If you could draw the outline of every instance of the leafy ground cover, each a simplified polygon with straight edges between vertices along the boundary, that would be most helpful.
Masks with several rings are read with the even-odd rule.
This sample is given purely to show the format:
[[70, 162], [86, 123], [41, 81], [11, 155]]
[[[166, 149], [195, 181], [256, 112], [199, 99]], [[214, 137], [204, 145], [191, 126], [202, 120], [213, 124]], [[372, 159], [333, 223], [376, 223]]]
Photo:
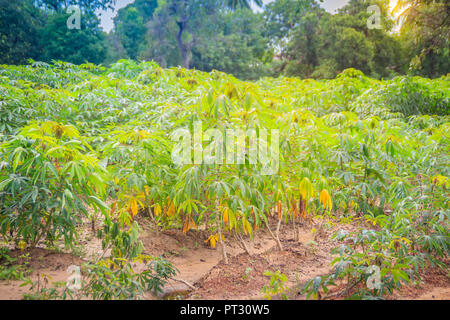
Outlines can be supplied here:
[[[353, 69], [346, 70], [333, 80], [317, 80], [288, 78], [265, 78], [255, 82], [242, 82], [229, 75], [214, 71], [210, 73], [175, 68], [163, 69], [154, 63], [139, 63], [123, 60], [109, 68], [88, 64], [77, 66], [61, 62], [50, 64], [34, 62], [26, 66], [0, 66], [0, 234], [4, 244], [26, 250], [41, 246], [51, 247], [62, 241], [65, 249], [76, 249], [81, 237], [80, 226], [89, 221], [106, 254], [85, 266], [85, 297], [99, 299], [144, 297], [146, 291], [158, 292], [178, 271], [166, 259], [145, 254], [139, 224], [148, 224], [153, 233], [177, 231], [198, 234], [198, 242], [220, 250], [223, 266], [235, 261], [229, 247], [236, 242], [250, 255], [249, 246], [259, 239], [260, 232], [269, 235], [276, 249], [295, 256], [295, 244], [287, 242], [284, 234], [289, 226], [293, 242], [299, 242], [305, 229], [314, 236], [307, 245], [312, 255], [322, 232], [332, 228], [329, 273], [313, 276], [301, 290], [309, 298], [343, 297], [360, 298], [386, 298], [406, 285], [418, 282], [430, 267], [448, 272], [449, 214], [449, 76], [433, 80], [417, 77], [400, 77], [384, 81], [374, 80]], [[176, 164], [171, 156], [178, 145], [172, 134], [179, 128], [193, 129], [199, 121], [204, 133], [208, 129], [279, 130], [279, 170], [273, 175], [264, 174], [263, 163], [254, 164], [248, 155], [244, 164]], [[265, 274], [270, 280], [264, 290], [267, 295], [287, 297], [284, 291], [285, 275], [274, 270]], [[36, 298], [53, 298], [58, 291], [45, 292]], [[238, 276], [248, 279], [253, 272], [246, 269]], [[132, 266], [138, 263], [148, 266], [138, 272]]]

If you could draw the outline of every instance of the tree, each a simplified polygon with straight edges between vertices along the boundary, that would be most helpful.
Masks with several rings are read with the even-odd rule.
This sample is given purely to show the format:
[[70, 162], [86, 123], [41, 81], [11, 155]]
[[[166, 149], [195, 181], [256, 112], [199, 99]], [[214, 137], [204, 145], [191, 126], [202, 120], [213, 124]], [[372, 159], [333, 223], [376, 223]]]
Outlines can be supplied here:
[[290, 32], [298, 25], [299, 21], [305, 14], [308, 11], [319, 8], [318, 3], [314, 0], [276, 0], [268, 4], [265, 9], [264, 14], [266, 21], [266, 26], [265, 28], [268, 36], [278, 43], [274, 45], [279, 45], [281, 40], [287, 38]]
[[196, 33], [196, 40], [195, 45], [192, 49], [192, 66], [197, 69], [203, 70], [208, 72], [214, 69], [232, 74], [237, 77], [243, 79], [257, 79], [268, 72], [264, 61], [271, 58], [268, 55], [267, 38], [264, 37], [263, 32], [264, 21], [261, 14], [256, 14], [244, 7], [245, 8], [238, 8], [234, 11], [228, 10], [221, 10], [214, 18], [216, 20], [207, 27], [199, 28], [199, 32]]
[[[330, 14], [320, 7], [316, 1], [302, 0], [278, 0], [268, 5], [265, 12], [266, 22], [266, 29], [273, 47], [277, 52], [278, 63], [274, 64], [275, 71], [303, 77], [332, 78], [345, 69], [350, 68], [356, 68], [375, 77], [390, 77], [397, 72], [402, 72], [404, 63], [403, 54], [398, 39], [389, 34], [393, 26], [393, 20], [389, 17], [388, 2], [384, 0], [352, 0], [335, 15]], [[382, 29], [370, 29], [366, 26], [371, 13], [367, 12], [368, 7], [375, 4], [381, 8]]]
[[177, 44], [181, 61], [181, 65], [185, 68], [189, 68], [191, 63], [193, 42], [192, 35], [193, 30], [190, 25], [193, 19], [203, 15], [214, 15], [216, 11], [222, 8], [234, 10], [239, 6], [243, 6], [249, 8], [252, 2], [259, 6], [262, 6], [262, 0], [256, 0], [251, 1], [247, 0], [232, 1], [215, 0], [169, 0], [166, 4], [161, 6], [160, 10], [158, 12], [161, 16], [174, 19], [177, 26], [176, 39]]
[[66, 25], [69, 15], [64, 13], [55, 13], [48, 16], [46, 24], [40, 31], [40, 46], [42, 49], [42, 54], [39, 59], [43, 61], [60, 60], [77, 64], [88, 62], [96, 63], [98, 64], [104, 62], [106, 51], [103, 45], [104, 35], [98, 27], [99, 22], [97, 17], [92, 14], [84, 14], [81, 20], [81, 30], [74, 29], [70, 30]]
[[92, 13], [98, 9], [113, 9], [114, 6], [117, 0], [34, 0], [35, 5], [39, 8], [45, 9], [49, 9], [58, 12], [64, 10], [70, 6], [73, 5], [80, 7], [84, 13], [88, 11]]
[[292, 30], [290, 40], [287, 46], [286, 56], [289, 61], [289, 63], [285, 66], [286, 74], [291, 75], [298, 75], [306, 77], [310, 77], [314, 70], [318, 66], [319, 60], [319, 48], [321, 41], [319, 29], [320, 26], [321, 16], [326, 13], [321, 9], [315, 8], [315, 9], [307, 12], [300, 18], [295, 28]]
[[263, 1], [261, 0], [237, 0], [225, 0], [225, 6], [233, 10], [234, 10], [240, 7], [249, 9], [252, 2], [254, 2], [258, 7], [262, 7], [263, 5]]
[[[392, 33], [394, 22], [390, 15], [389, 1], [383, 0], [352, 0], [345, 6], [339, 10], [339, 14], [335, 16], [338, 25], [343, 27], [352, 28], [364, 36], [370, 42], [370, 46], [373, 50], [372, 60], [367, 62], [370, 67], [369, 73], [375, 77], [391, 77], [396, 73], [404, 73], [406, 64], [405, 55], [402, 49], [402, 46], [397, 36]], [[381, 28], [368, 29], [367, 24], [368, 20], [372, 14], [367, 11], [368, 7], [376, 5], [380, 8], [381, 17], [380, 18]]]
[[[24, 0], [14, 1], [0, 0], [0, 50], [2, 63], [17, 64], [25, 63], [28, 58], [45, 61], [60, 60], [76, 63], [90, 62], [99, 63], [103, 62], [105, 55], [103, 44], [104, 36], [98, 27], [99, 21], [94, 12], [96, 9], [110, 7], [116, 0], [70, 0], [66, 1], [50, 0]], [[72, 29], [67, 28], [67, 21], [70, 15], [65, 12], [69, 5], [78, 5], [82, 11], [81, 22], [82, 30]]]
[[[98, 9], [112, 8], [117, 0], [38, 0], [34, 3], [45, 11], [45, 16], [44, 23], [40, 31], [40, 46], [43, 54], [38, 59], [44, 61], [61, 60], [77, 64], [86, 62], [99, 63], [103, 62], [107, 51], [103, 45], [104, 40], [104, 36], [99, 27], [99, 20], [94, 12]], [[79, 6], [82, 12], [81, 21], [81, 30], [67, 28], [67, 21], [70, 16], [66, 11], [70, 5]]]
[[277, 0], [267, 5], [264, 12], [264, 16], [266, 21], [265, 30], [265, 34], [269, 39], [272, 48], [276, 55], [276, 61], [274, 64], [274, 72], [292, 75], [309, 76], [317, 65], [317, 55], [319, 35], [317, 28], [321, 17], [325, 12], [315, 0]]
[[[256, 79], [267, 72], [266, 60], [270, 60], [272, 56], [268, 53], [267, 40], [264, 36], [264, 21], [261, 14], [255, 13], [244, 6], [239, 6], [234, 9], [223, 7], [223, 1], [207, 0], [205, 1], [189, 1], [189, 22], [186, 26], [180, 39], [179, 20], [167, 6], [162, 6], [158, 8], [148, 25], [148, 31], [146, 39], [146, 48], [141, 47], [140, 58], [146, 60], [154, 60], [162, 66], [176, 66], [183, 65], [206, 71], [210, 71], [214, 69], [230, 73], [242, 79]], [[184, 46], [185, 51], [181, 55], [180, 48]]]
[[114, 19], [116, 27], [116, 31], [117, 35], [126, 51], [129, 57], [133, 59], [137, 59], [139, 45], [144, 41], [144, 37], [146, 32], [146, 28], [144, 22], [137, 9], [133, 7], [130, 7], [123, 11], [120, 10], [118, 15]]
[[146, 36], [146, 46], [144, 50], [140, 52], [140, 58], [144, 60], [154, 60], [163, 67], [179, 65], [180, 63], [178, 46], [175, 37], [172, 35], [176, 33], [177, 28], [174, 21], [167, 10], [162, 10], [158, 8], [150, 22], [148, 24], [148, 30]]
[[402, 23], [401, 33], [410, 53], [410, 70], [414, 73], [434, 77], [450, 72], [450, 49], [449, 45], [450, 31], [450, 6], [446, 0], [399, 0], [393, 12], [398, 15], [398, 21]]
[[103, 62], [104, 65], [108, 66], [114, 63], [119, 60], [123, 59], [127, 59], [129, 58], [126, 51], [116, 33], [112, 32], [111, 32], [107, 34], [106, 35], [104, 39], [104, 46], [106, 51], [105, 55], [105, 59]]
[[[189, 31], [189, 23], [192, 19], [194, 15], [202, 13], [200, 11], [203, 5], [201, 1], [193, 0], [171, 0], [168, 9], [171, 15], [175, 17], [178, 28], [176, 35], [176, 39], [178, 46], [181, 59], [181, 63], [182, 67], [186, 68], [190, 68], [192, 41], [188, 40], [183, 40], [183, 34]], [[214, 2], [206, 2], [206, 12], [214, 6]]]
[[42, 17], [38, 9], [35, 8], [30, 0], [22, 0], [16, 1], [4, 0], [0, 0], [0, 63], [5, 64], [19, 64], [23, 63], [29, 58], [35, 59], [39, 57], [38, 35], [38, 28], [42, 22]]
[[144, 0], [136, 0], [136, 1], [119, 10], [117, 15], [114, 19], [114, 36], [118, 38], [125, 49], [128, 57], [135, 60], [139, 58], [140, 47], [145, 46], [145, 35], [147, 31], [146, 25], [152, 18], [154, 10], [157, 8], [157, 0], [152, 0], [148, 1]]
[[372, 43], [361, 33], [352, 28], [347, 28], [338, 28], [337, 31], [335, 41], [329, 48], [329, 56], [333, 58], [337, 65], [339, 71], [349, 68], [355, 68], [362, 71], [367, 74], [370, 74], [373, 67], [373, 63], [374, 49]]

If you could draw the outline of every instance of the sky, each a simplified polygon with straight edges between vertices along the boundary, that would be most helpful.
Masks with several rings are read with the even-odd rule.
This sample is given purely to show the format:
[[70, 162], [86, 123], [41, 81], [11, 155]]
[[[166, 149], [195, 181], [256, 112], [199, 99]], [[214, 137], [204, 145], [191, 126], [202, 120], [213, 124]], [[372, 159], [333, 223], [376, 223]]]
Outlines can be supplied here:
[[[116, 14], [118, 10], [126, 6], [135, 0], [117, 0], [114, 10], [101, 10], [97, 11], [97, 14], [100, 15], [102, 29], [106, 32], [110, 32], [113, 27], [113, 19]], [[349, 0], [324, 0], [322, 5], [328, 12], [333, 13], [339, 8], [343, 7]], [[264, 3], [266, 4], [274, 0], [263, 0]]]

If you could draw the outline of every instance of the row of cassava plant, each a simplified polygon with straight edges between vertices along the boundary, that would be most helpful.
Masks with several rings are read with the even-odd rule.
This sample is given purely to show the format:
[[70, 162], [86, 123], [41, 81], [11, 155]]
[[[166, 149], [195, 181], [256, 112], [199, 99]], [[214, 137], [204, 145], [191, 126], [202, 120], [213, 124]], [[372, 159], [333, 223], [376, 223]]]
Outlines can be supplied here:
[[[131, 228], [139, 214], [150, 220], [157, 231], [163, 228], [176, 228], [186, 233], [202, 227], [210, 233], [206, 243], [214, 247], [219, 244], [227, 263], [226, 243], [230, 237], [236, 237], [248, 252], [247, 243], [260, 228], [268, 229], [278, 248], [283, 249], [280, 233], [285, 223], [291, 223], [297, 230], [300, 225], [312, 225], [316, 215], [361, 218], [372, 226], [362, 240], [342, 252], [347, 268], [336, 268], [348, 281], [348, 287], [361, 285], [374, 267], [394, 261], [402, 266], [380, 271], [382, 279], [411, 279], [413, 267], [410, 256], [420, 256], [430, 251], [425, 261], [437, 263], [447, 254], [448, 172], [448, 117], [449, 79], [399, 78], [387, 81], [370, 79], [357, 70], [346, 70], [334, 80], [262, 79], [256, 82], [242, 82], [231, 76], [215, 71], [208, 73], [177, 68], [163, 69], [151, 62], [138, 63], [123, 60], [108, 69], [91, 65], [76, 66], [59, 62], [52, 64], [33, 63], [27, 66], [0, 66], [0, 232], [4, 239], [35, 246], [42, 240], [53, 242], [62, 237], [69, 247], [77, 236], [77, 226], [84, 217], [95, 221], [99, 214], [118, 223], [121, 229]], [[239, 165], [176, 165], [172, 159], [172, 152], [177, 145], [171, 134], [180, 127], [192, 130], [195, 122], [201, 122], [204, 129], [279, 129], [279, 169], [274, 175], [263, 175], [260, 164], [251, 164], [249, 160]], [[408, 255], [402, 255], [388, 246], [398, 238], [408, 249]], [[325, 281], [315, 280], [311, 286], [316, 297]], [[372, 294], [379, 295], [391, 291], [376, 289]], [[203, 148], [208, 147], [209, 141], [202, 141]], [[429, 218], [433, 223], [418, 223]]]

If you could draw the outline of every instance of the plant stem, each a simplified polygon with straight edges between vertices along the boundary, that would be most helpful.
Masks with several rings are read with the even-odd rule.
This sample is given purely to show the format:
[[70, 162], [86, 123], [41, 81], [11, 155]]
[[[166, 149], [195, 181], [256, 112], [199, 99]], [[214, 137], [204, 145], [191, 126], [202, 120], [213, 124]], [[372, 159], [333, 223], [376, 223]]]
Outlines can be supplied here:
[[228, 258], [226, 250], [226, 246], [222, 238], [222, 234], [221, 223], [219, 205], [219, 201], [220, 200], [216, 199], [216, 206], [217, 214], [216, 216], [217, 226], [219, 237], [219, 242], [221, 246], [222, 250], [222, 254], [224, 261], [225, 264], [228, 264]]
[[283, 248], [281, 243], [278, 237], [274, 235], [270, 227], [269, 223], [264, 220], [265, 222], [265, 224], [271, 236], [275, 241], [279, 250], [282, 251], [283, 251]]

